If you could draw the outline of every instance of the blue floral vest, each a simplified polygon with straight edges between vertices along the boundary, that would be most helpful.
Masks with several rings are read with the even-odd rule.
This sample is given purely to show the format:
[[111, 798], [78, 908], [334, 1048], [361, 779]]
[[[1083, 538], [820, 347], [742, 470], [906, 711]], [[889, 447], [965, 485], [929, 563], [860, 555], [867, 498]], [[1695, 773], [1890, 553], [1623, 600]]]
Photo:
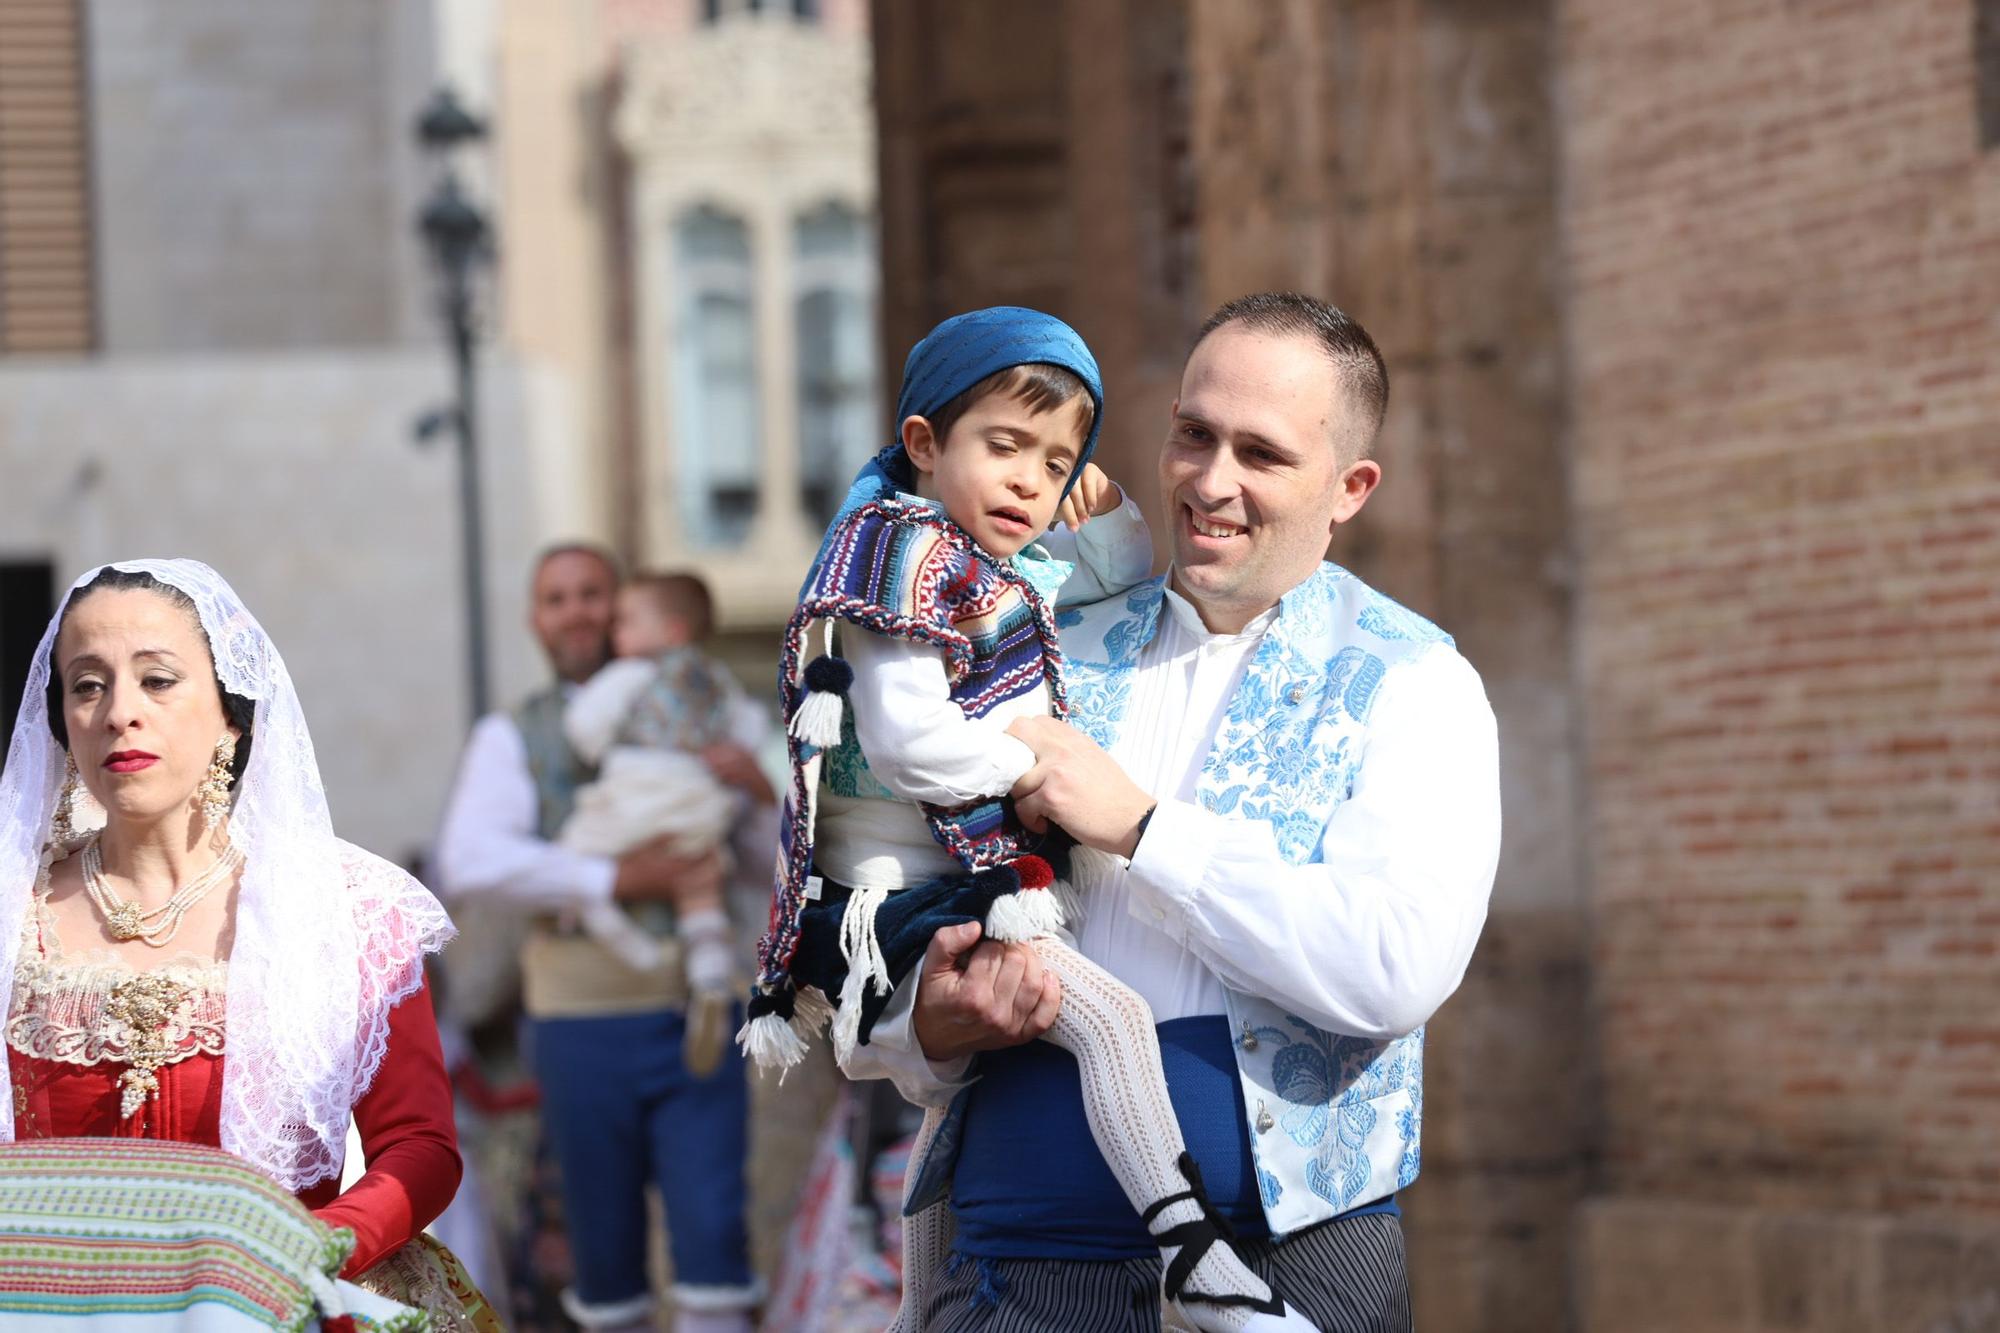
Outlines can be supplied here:
[[[1365, 748], [1373, 703], [1388, 674], [1451, 640], [1444, 633], [1331, 563], [1284, 596], [1278, 618], [1263, 638], [1220, 727], [1196, 789], [1199, 803], [1220, 815], [1269, 823], [1282, 856], [1296, 865], [1318, 860], [1322, 835], [1336, 807], [1351, 794]], [[1392, 1194], [1414, 1182], [1420, 1165], [1423, 1031], [1386, 1042], [1325, 1031], [1269, 1001], [1230, 990], [1228, 1012], [1264, 1211], [1273, 1234], [1283, 1235]], [[1107, 749], [1118, 738], [1129, 708], [1132, 671], [1162, 612], [1165, 575], [1117, 597], [1059, 614], [1073, 722]]]

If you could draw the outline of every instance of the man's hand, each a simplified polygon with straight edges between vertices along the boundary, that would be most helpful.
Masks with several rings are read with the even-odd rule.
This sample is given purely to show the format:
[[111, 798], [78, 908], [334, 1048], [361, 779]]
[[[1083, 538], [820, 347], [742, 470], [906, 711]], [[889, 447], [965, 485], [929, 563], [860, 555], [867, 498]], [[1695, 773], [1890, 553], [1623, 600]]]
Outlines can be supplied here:
[[680, 854], [675, 849], [675, 838], [663, 835], [628, 852], [618, 860], [612, 898], [622, 902], [653, 901], [668, 902], [680, 910], [720, 904], [725, 866], [719, 851], [713, 849], [695, 854]]
[[1130, 858], [1137, 846], [1139, 822], [1155, 803], [1097, 743], [1067, 723], [1047, 716], [1018, 717], [1006, 730], [1034, 750], [1037, 763], [1011, 788], [1017, 816], [1031, 831], [1043, 832], [1049, 823], [1057, 824], [1084, 846]]
[[982, 926], [975, 922], [939, 929], [927, 948], [912, 1016], [913, 1030], [927, 1059], [944, 1063], [980, 1051], [1020, 1045], [1041, 1035], [1056, 1021], [1061, 999], [1060, 982], [1030, 945], [981, 941]]
[[720, 742], [704, 749], [700, 754], [704, 763], [719, 782], [744, 792], [759, 806], [776, 804], [776, 793], [755, 757], [747, 748], [731, 742]]
[[1055, 520], [1075, 531], [1090, 519], [1113, 512], [1123, 504], [1124, 496], [1119, 486], [1094, 464], [1085, 464], [1074, 485], [1058, 507]]

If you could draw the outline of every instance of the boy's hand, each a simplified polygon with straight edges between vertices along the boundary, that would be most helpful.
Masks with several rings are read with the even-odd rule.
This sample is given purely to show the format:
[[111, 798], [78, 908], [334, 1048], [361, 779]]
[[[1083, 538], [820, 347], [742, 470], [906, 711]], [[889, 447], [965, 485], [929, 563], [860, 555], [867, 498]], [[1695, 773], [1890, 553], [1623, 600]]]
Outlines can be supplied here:
[[1074, 485], [1057, 510], [1056, 521], [1066, 525], [1074, 532], [1090, 519], [1113, 512], [1123, 504], [1124, 496], [1119, 486], [1094, 464], [1085, 464]]

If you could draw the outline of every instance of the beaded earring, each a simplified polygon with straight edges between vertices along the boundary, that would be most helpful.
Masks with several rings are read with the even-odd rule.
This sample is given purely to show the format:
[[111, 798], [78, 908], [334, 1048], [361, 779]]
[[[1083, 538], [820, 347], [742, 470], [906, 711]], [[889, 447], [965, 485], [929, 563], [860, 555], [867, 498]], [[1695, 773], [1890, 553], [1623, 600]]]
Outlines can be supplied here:
[[236, 741], [233, 735], [225, 733], [217, 744], [212, 762], [198, 790], [198, 794], [205, 826], [211, 830], [216, 830], [229, 811], [230, 792], [234, 779], [232, 767], [236, 752]]
[[50, 831], [50, 849], [60, 854], [76, 836], [72, 820], [72, 814], [76, 798], [81, 787], [80, 776], [73, 753], [66, 752], [66, 773], [64, 783], [59, 793]]

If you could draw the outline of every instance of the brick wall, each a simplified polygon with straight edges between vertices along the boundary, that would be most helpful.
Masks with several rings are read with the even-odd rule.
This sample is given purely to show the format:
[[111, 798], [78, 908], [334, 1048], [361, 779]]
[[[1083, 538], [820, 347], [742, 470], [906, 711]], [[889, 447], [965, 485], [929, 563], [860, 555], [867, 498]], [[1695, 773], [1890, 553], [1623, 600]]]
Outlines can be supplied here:
[[[1591, 1252], [1606, 1273], [1652, 1248], [1693, 1289], [1726, 1266], [1727, 1246], [1676, 1246], [1678, 1199], [1853, 1218], [1847, 1242], [1879, 1256], [1881, 1217], [1924, 1216], [1976, 1230], [2000, 1218], [2000, 455], [2000, 369], [1993, 312], [2000, 307], [2000, 163], [1980, 148], [1971, 5], [1954, 0], [1736, 5], [1573, 0], [1561, 8], [1563, 231], [1567, 265], [1576, 517], [1582, 575], [1579, 639], [1587, 712], [1604, 1189], [1622, 1201]], [[1703, 1317], [1674, 1327], [1808, 1327], [1779, 1321], [1722, 1281]], [[1590, 1327], [1637, 1328], [1599, 1289]], [[1908, 1308], [1878, 1327], [1928, 1327]], [[1764, 1279], [1805, 1261], [1777, 1256]]]
[[[1081, 1], [1002, 31], [981, 31], [966, 7], [892, 0], [878, 7], [889, 339], [896, 358], [930, 319], [980, 300], [1041, 297], [1078, 322], [1113, 381], [1106, 455], [1143, 478], [1185, 333], [1206, 306], [1251, 288], [1295, 283], [1327, 293], [1377, 333], [1395, 377], [1383, 490], [1333, 555], [1450, 628], [1484, 677], [1501, 722], [1508, 830], [1493, 912], [1463, 989], [1432, 1025], [1424, 1181], [1406, 1199], [1420, 1328], [1467, 1332], [2000, 1328], [2000, 1075], [2000, 355], [2000, 164], [1981, 145], [1974, 4], [1961, 0], [1664, 5], [1645, 0], [1183, 2], [1149, 27], [1126, 0]], [[921, 82], [973, 50], [986, 75]]]

